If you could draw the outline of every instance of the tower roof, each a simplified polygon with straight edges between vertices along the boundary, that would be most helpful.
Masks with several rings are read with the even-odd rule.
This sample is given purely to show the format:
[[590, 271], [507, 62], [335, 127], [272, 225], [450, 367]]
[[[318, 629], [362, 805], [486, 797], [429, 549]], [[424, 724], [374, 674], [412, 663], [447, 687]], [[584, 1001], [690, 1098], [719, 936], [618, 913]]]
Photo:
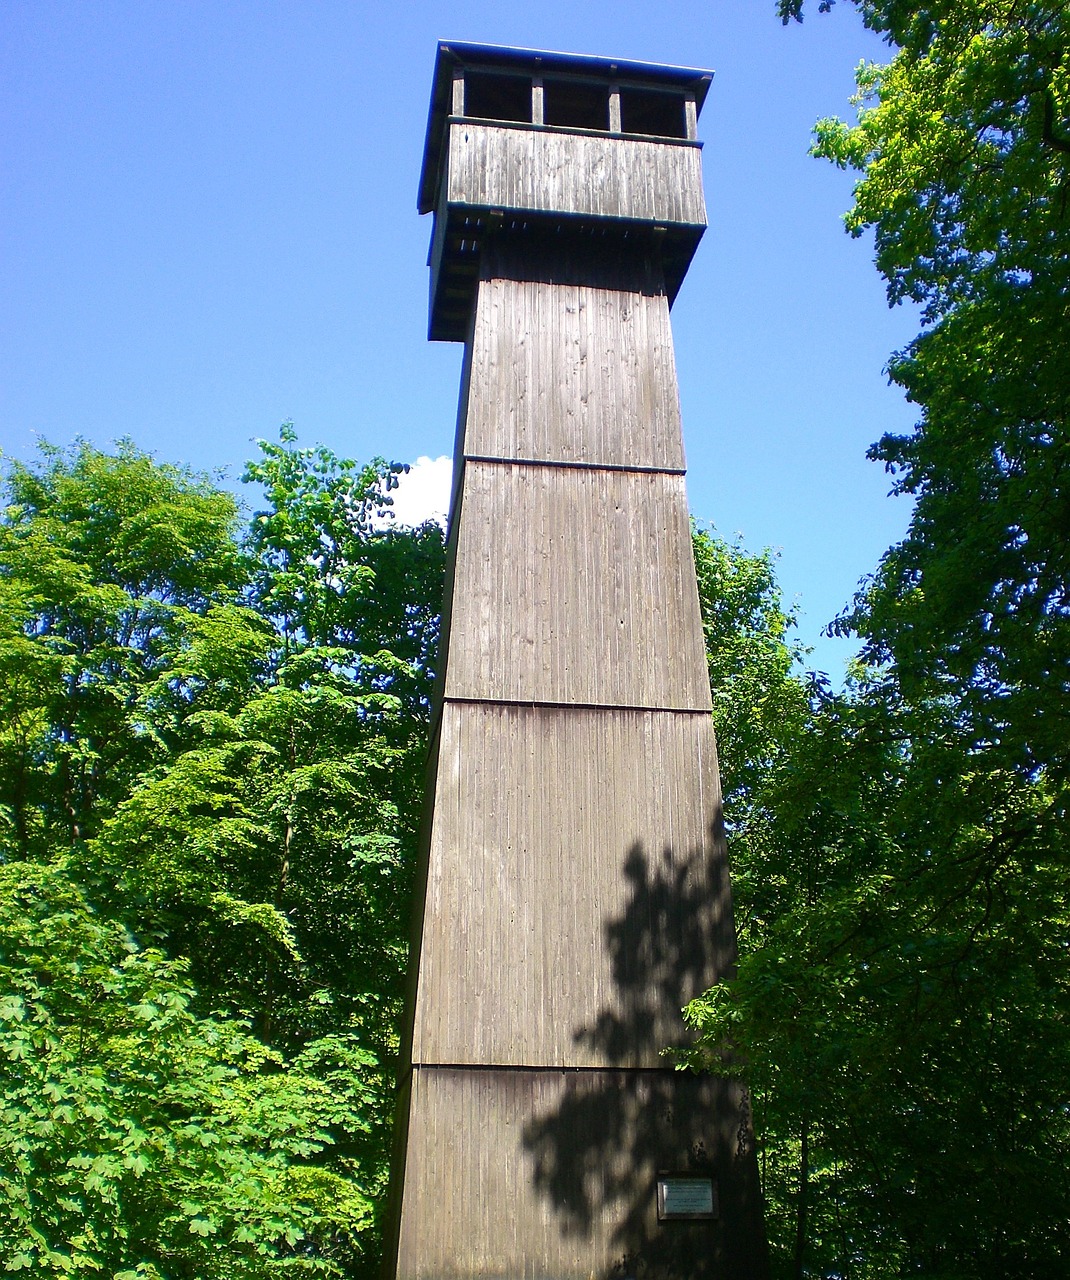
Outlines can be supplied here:
[[696, 110], [700, 112], [713, 75], [709, 70], [569, 53], [441, 40], [438, 45], [419, 193], [418, 208], [421, 213], [430, 212], [435, 206], [445, 122], [451, 110], [453, 70], [458, 66], [494, 68], [538, 76], [546, 73], [571, 75], [656, 88], [672, 88], [689, 91], [695, 95]]

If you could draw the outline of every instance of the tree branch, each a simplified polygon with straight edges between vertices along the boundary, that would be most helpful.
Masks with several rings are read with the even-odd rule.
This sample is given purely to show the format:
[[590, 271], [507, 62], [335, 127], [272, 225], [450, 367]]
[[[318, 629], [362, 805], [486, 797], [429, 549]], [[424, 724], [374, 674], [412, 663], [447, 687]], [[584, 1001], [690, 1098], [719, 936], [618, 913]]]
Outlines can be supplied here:
[[1054, 131], [1054, 96], [1050, 88], [1045, 93], [1042, 132], [1042, 139], [1044, 143], [1064, 153], [1070, 154], [1070, 139], [1057, 136]]

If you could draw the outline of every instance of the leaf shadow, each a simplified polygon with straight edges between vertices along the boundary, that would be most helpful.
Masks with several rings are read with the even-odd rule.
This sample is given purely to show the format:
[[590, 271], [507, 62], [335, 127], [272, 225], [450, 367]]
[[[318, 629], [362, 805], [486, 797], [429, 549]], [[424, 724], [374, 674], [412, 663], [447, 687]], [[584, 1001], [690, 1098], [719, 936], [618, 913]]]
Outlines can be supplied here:
[[[562, 1237], [604, 1238], [611, 1255], [598, 1280], [712, 1280], [729, 1275], [738, 1280], [763, 1280], [768, 1271], [748, 1095], [737, 1081], [676, 1071], [665, 1061], [661, 1051], [684, 1038], [680, 1007], [732, 968], [735, 956], [727, 864], [719, 821], [710, 828], [710, 844], [681, 853], [666, 845], [659, 856], [650, 856], [639, 841], [630, 846], [622, 866], [629, 893], [621, 914], [603, 923], [604, 942], [611, 961], [613, 1000], [588, 1024], [576, 1029], [573, 1040], [606, 1067], [565, 1071], [556, 1103], [527, 1121], [522, 1135], [534, 1189], [552, 1208]], [[708, 1177], [714, 1182], [719, 1214], [712, 1220], [658, 1221], [656, 1198], [659, 1173]]]

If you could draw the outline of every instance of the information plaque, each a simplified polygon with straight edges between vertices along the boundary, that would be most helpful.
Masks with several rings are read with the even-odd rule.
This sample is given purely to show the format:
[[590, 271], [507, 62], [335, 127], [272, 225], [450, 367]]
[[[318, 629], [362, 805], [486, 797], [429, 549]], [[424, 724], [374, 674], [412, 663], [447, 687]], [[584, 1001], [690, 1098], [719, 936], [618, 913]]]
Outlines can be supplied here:
[[664, 1175], [658, 1177], [657, 1190], [658, 1220], [691, 1220], [712, 1219], [717, 1216], [717, 1201], [715, 1184], [711, 1178]]

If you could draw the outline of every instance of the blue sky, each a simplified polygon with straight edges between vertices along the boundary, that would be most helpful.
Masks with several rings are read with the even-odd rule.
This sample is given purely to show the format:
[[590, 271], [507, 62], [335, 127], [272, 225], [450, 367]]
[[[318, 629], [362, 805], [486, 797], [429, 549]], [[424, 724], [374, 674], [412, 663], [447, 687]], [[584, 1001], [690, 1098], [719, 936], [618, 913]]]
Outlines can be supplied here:
[[428, 220], [417, 217], [415, 203], [436, 39], [446, 37], [713, 68], [716, 75], [700, 121], [710, 226], [673, 311], [693, 513], [752, 548], [779, 548], [781, 584], [802, 608], [801, 635], [815, 647], [813, 663], [837, 673], [851, 645], [818, 636], [907, 521], [907, 505], [886, 497], [890, 481], [864, 451], [885, 430], [908, 430], [914, 415], [882, 373], [889, 354], [916, 332], [915, 316], [887, 308], [869, 244], [843, 233], [852, 178], [807, 156], [811, 126], [822, 115], [847, 113], [856, 62], [888, 55], [847, 4], [784, 29], [768, 0], [708, 0], [704, 3], [471, 3], [388, 5], [330, 0], [10, 0], [0, 9], [2, 170], [0, 197], [0, 447], [9, 458], [29, 459], [40, 437], [62, 445], [79, 434], [102, 446], [125, 434], [162, 458], [237, 477], [259, 438], [292, 418], [302, 439], [362, 459], [378, 454], [401, 461], [445, 455], [452, 448], [461, 348], [426, 342]]

